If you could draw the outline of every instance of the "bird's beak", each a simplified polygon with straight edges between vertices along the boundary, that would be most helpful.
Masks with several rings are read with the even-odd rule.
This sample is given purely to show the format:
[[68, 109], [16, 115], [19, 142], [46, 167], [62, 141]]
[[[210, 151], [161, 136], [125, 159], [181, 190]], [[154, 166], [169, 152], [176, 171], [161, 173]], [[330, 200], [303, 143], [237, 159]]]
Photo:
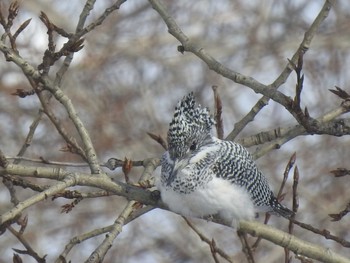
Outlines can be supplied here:
[[167, 186], [170, 186], [172, 182], [173, 182], [177, 175], [178, 159], [175, 159], [174, 162], [174, 164], [173, 164], [171, 172], [169, 177], [168, 177], [166, 182]]

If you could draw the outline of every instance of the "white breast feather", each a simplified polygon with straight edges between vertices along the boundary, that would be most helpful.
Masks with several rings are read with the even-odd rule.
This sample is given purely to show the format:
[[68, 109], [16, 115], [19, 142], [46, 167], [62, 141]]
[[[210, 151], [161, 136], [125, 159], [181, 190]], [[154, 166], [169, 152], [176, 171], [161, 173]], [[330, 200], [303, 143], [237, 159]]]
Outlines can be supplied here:
[[247, 192], [240, 187], [220, 178], [213, 178], [204, 189], [198, 189], [189, 194], [181, 194], [176, 192], [169, 188], [165, 189], [158, 180], [157, 186], [161, 193], [163, 202], [168, 205], [170, 210], [185, 216], [203, 218], [203, 217], [217, 214], [229, 224], [233, 226], [237, 226], [238, 221], [242, 219], [249, 220], [254, 218], [255, 212], [254, 206]]

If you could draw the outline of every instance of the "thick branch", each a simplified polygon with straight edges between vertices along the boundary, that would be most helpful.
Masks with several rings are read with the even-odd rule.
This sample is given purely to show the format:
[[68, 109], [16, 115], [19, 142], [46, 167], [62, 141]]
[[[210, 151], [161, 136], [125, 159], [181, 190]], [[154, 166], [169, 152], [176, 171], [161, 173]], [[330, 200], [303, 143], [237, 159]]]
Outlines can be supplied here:
[[[114, 182], [106, 176], [97, 176], [81, 173], [71, 173], [59, 168], [27, 167], [12, 164], [8, 164], [5, 168], [0, 168], [0, 175], [5, 174], [9, 174], [21, 176], [27, 176], [41, 178], [45, 178], [62, 181], [40, 193], [22, 202], [9, 211], [0, 216], [0, 224], [10, 220], [26, 208], [36, 203], [64, 190], [68, 187], [75, 185], [96, 187], [136, 201], [159, 208], [166, 209], [163, 203], [151, 192], [140, 187], [137, 187], [120, 182]], [[261, 237], [291, 250], [298, 254], [327, 262], [349, 262], [345, 259], [329, 250], [299, 239], [288, 234], [257, 222], [241, 222], [240, 229], [252, 235]], [[150, 166], [157, 165], [158, 161], [156, 161]], [[145, 175], [149, 173], [145, 170]]]
[[120, 182], [114, 182], [107, 176], [103, 174], [99, 176], [81, 173], [72, 173], [60, 168], [32, 167], [28, 167], [12, 164], [8, 164], [5, 169], [0, 168], [0, 175], [6, 174], [27, 177], [45, 178], [55, 180], [62, 181], [40, 193], [20, 203], [11, 210], [5, 213], [0, 216], [0, 225], [7, 221], [12, 219], [17, 215], [30, 206], [51, 196], [61, 192], [67, 188], [75, 185], [95, 187], [101, 189], [123, 196], [130, 200], [134, 200], [144, 204], [165, 208], [165, 206], [158, 200], [159, 196], [154, 194], [150, 191], [142, 188]]
[[293, 252], [298, 255], [303, 255], [310, 258], [318, 260], [325, 263], [349, 263], [349, 259], [346, 258], [335, 253], [331, 250], [329, 248], [325, 248], [300, 239], [267, 225], [261, 224], [257, 222], [251, 221], [241, 221], [240, 224], [240, 230], [241, 230], [255, 236], [261, 237], [270, 241], [280, 246], [287, 248]]

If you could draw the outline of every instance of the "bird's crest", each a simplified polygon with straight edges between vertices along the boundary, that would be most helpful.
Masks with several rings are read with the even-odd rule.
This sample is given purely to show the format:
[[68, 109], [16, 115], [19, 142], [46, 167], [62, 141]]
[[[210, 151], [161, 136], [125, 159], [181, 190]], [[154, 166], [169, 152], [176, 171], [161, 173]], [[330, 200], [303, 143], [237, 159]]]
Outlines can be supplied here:
[[211, 127], [216, 122], [211, 118], [208, 108], [202, 108], [199, 104], [196, 108], [194, 94], [191, 92], [180, 101], [175, 108], [174, 116], [169, 126], [168, 137], [169, 150], [171, 155], [176, 155], [181, 156], [188, 147], [189, 143], [196, 138], [200, 138], [204, 135], [210, 134]]

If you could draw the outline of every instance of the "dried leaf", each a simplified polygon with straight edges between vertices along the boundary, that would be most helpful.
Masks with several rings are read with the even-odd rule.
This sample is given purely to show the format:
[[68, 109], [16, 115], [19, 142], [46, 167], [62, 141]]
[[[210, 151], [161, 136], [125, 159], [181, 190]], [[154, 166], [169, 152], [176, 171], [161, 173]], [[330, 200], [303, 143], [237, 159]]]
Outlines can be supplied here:
[[68, 213], [82, 200], [84, 199], [81, 197], [79, 197], [75, 199], [72, 203], [63, 205], [61, 211], [61, 213]]
[[19, 5], [17, 1], [13, 2], [12, 2], [9, 8], [8, 21], [8, 26], [12, 26], [12, 22], [17, 15], [19, 10]]
[[3, 7], [1, 1], [0, 4], [0, 22], [3, 27], [7, 26], [6, 25], [6, 23], [3, 13]]
[[17, 222], [17, 224], [21, 226], [19, 232], [21, 234], [23, 234], [27, 226], [28, 222], [28, 217], [27, 215], [22, 218], [20, 218]]
[[20, 254], [22, 254], [27, 255], [28, 253], [28, 251], [27, 250], [23, 250], [14, 248], [11, 249]]
[[334, 87], [337, 89], [333, 90], [335, 89], [329, 89], [329, 91], [341, 98], [345, 100], [345, 99], [349, 99], [350, 97], [350, 96], [347, 92], [340, 88], [336, 86]]
[[294, 152], [290, 158], [288, 163], [287, 165], [288, 169], [286, 168], [287, 171], [289, 172], [289, 171], [294, 165], [296, 161], [296, 152]]
[[212, 86], [212, 87], [214, 94], [214, 103], [215, 105], [214, 118], [216, 122], [216, 125], [217, 135], [219, 139], [223, 139], [224, 135], [223, 121], [222, 118], [222, 102], [218, 92], [218, 87], [216, 86]]
[[[296, 158], [296, 152], [294, 152], [292, 156], [290, 158], [286, 166], [284, 173], [282, 182], [280, 188], [278, 192], [277, 196], [278, 200], [282, 194], [283, 190], [289, 175], [290, 170], [293, 166], [295, 164]], [[284, 197], [285, 196], [281, 197], [284, 198]]]
[[83, 44], [85, 39], [84, 38], [80, 38], [82, 39], [79, 39], [69, 47], [68, 51], [71, 52], [77, 52], [81, 50], [84, 46]]
[[342, 217], [340, 214], [329, 214], [329, 216], [333, 219], [331, 221], [335, 222], [336, 221], [340, 221]]
[[329, 214], [330, 217], [332, 217], [332, 221], [340, 221], [343, 217], [349, 213], [350, 213], [350, 203], [348, 203], [345, 209], [341, 211], [337, 214]]
[[299, 181], [299, 172], [298, 167], [297, 165], [294, 169], [293, 184], [293, 188], [292, 186], [293, 192], [293, 212], [297, 212], [297, 211], [299, 207], [299, 201], [297, 189]]
[[26, 96], [30, 96], [35, 94], [35, 91], [34, 90], [28, 91], [27, 91], [23, 89], [16, 89], [16, 92], [15, 92], [10, 95], [16, 96], [20, 96], [18, 97], [25, 98]]
[[61, 213], [68, 213], [74, 208], [74, 204], [72, 203], [70, 204], [68, 204], [62, 205]]
[[130, 172], [133, 165], [131, 160], [126, 158], [125, 156], [124, 162], [122, 166], [122, 170], [124, 174], [125, 178], [125, 180], [128, 184], [129, 183], [129, 179], [128, 175]]
[[217, 252], [216, 249], [216, 243], [214, 239], [213, 237], [210, 243], [211, 254], [212, 253], [216, 253]]
[[23, 262], [21, 258], [18, 254], [14, 253], [13, 258], [13, 263], [22, 263]]
[[167, 143], [165, 141], [160, 135], [156, 135], [152, 133], [148, 132], [146, 133], [154, 140], [158, 143], [166, 150], [167, 150], [168, 146], [167, 148]]
[[65, 152], [70, 152], [70, 147], [67, 145], [62, 147], [61, 146], [60, 151]]
[[17, 30], [13, 36], [14, 39], [16, 39], [21, 32], [28, 26], [31, 21], [31, 18], [27, 20], [23, 23], [21, 25]]
[[74, 145], [68, 144], [67, 144], [61, 148], [60, 151], [65, 152], [73, 153], [77, 153], [77, 150], [72, 146]]
[[129, 174], [130, 171], [132, 167], [132, 162], [129, 158], [128, 160], [125, 156], [124, 162], [122, 168], [122, 169], [124, 173], [125, 174]]
[[42, 11], [41, 12], [39, 17], [40, 19], [45, 25], [49, 30], [52, 30], [52, 24], [49, 19], [47, 15]]
[[348, 175], [350, 175], [350, 170], [343, 168], [338, 168], [335, 170], [330, 171], [330, 173], [331, 173], [336, 177], [340, 177]]
[[143, 204], [139, 202], [136, 202], [133, 204], [133, 208], [134, 210], [139, 209], [143, 207]]

